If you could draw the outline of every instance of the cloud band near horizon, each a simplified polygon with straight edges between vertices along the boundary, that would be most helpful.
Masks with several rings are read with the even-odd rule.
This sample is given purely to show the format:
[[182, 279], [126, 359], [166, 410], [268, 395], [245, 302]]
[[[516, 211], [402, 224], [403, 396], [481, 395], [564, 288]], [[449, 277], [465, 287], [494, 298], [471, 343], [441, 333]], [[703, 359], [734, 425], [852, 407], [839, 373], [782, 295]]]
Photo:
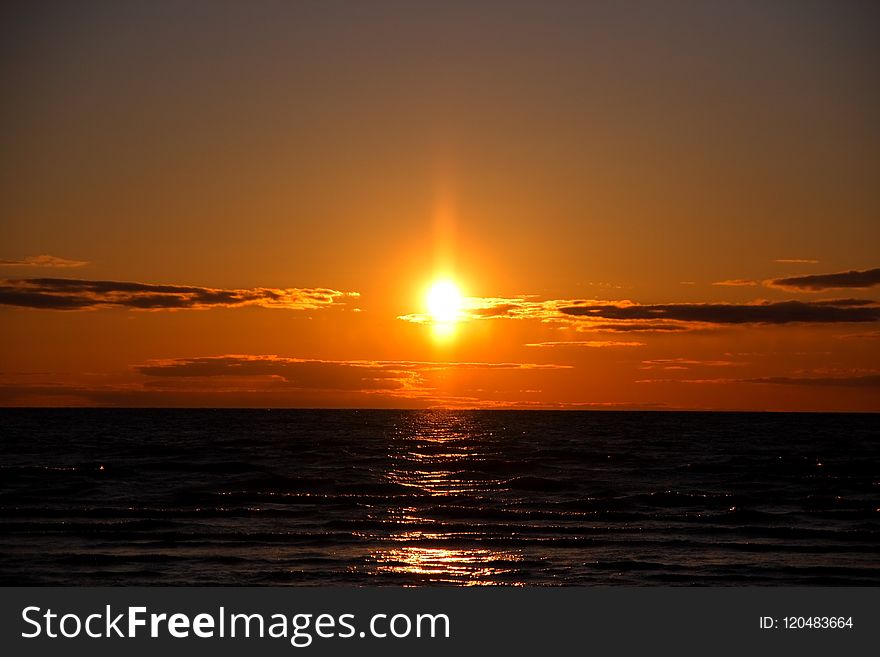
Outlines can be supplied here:
[[135, 371], [151, 379], [144, 384], [146, 388], [209, 386], [216, 388], [257, 390], [280, 392], [284, 391], [339, 392], [367, 395], [382, 394], [409, 400], [428, 399], [437, 394], [438, 381], [448, 372], [488, 373], [492, 371], [527, 372], [573, 369], [568, 365], [501, 362], [445, 362], [353, 360], [345, 361], [293, 358], [274, 355], [225, 355], [221, 356], [184, 358], [155, 361], [134, 367]]

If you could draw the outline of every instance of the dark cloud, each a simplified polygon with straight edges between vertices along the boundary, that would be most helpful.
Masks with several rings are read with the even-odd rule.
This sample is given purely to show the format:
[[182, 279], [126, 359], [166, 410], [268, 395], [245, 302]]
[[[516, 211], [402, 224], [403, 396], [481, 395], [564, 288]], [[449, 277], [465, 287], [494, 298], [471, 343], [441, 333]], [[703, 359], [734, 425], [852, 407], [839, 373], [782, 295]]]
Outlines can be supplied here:
[[840, 288], [869, 288], [880, 284], [880, 268], [864, 270], [853, 270], [835, 273], [791, 277], [772, 280], [767, 282], [768, 286], [794, 290], [817, 291]]
[[[795, 300], [772, 302], [768, 301], [740, 304], [716, 303], [689, 303], [641, 304], [628, 301], [581, 300], [536, 300], [532, 297], [506, 298], [469, 298], [461, 315], [463, 321], [473, 320], [525, 319], [568, 324], [583, 332], [676, 332], [708, 329], [721, 325], [815, 323], [843, 323], [880, 321], [880, 307], [875, 301], [866, 299], [836, 299], [807, 302]], [[431, 316], [423, 314], [412, 314], [398, 317], [402, 320], [419, 323], [431, 323]]]
[[85, 266], [89, 262], [68, 259], [50, 255], [39, 255], [35, 256], [30, 256], [17, 260], [0, 260], [0, 267], [38, 267], [61, 268], [73, 268]]
[[681, 332], [693, 330], [694, 328], [682, 323], [665, 322], [639, 321], [637, 322], [624, 322], [591, 324], [580, 327], [577, 329], [586, 332], [600, 331], [615, 332], [631, 332], [660, 333]]
[[151, 284], [135, 282], [86, 280], [53, 278], [30, 278], [0, 281], [0, 305], [53, 310], [81, 310], [105, 307], [119, 307], [144, 310], [206, 309], [217, 307], [255, 306], [290, 309], [316, 309], [341, 301], [344, 297], [358, 295], [322, 288], [271, 288], [221, 289], [182, 285]]
[[564, 315], [591, 320], [614, 320], [620, 322], [637, 322], [663, 320], [684, 323], [713, 324], [766, 324], [871, 322], [880, 320], [880, 307], [870, 301], [845, 299], [837, 301], [807, 302], [798, 301], [764, 302], [749, 304], [729, 304], [711, 303], [637, 304], [625, 302], [611, 303], [590, 303], [560, 307], [558, 311]]

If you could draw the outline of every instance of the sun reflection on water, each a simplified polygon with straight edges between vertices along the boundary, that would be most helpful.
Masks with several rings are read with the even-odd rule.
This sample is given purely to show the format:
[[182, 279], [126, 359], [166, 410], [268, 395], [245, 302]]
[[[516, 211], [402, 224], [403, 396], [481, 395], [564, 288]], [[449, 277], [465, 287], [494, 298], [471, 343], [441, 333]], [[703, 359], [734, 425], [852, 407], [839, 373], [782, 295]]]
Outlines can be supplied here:
[[468, 586], [483, 586], [496, 584], [499, 577], [512, 572], [513, 568], [502, 568], [496, 564], [503, 561], [514, 562], [520, 559], [517, 555], [500, 553], [489, 549], [448, 549], [407, 546], [400, 548], [390, 548], [374, 554], [377, 572], [419, 576], [430, 582], [441, 583], [451, 583]]
[[436, 411], [405, 415], [389, 441], [389, 467], [384, 476], [386, 480], [413, 491], [406, 504], [388, 507], [381, 512], [383, 522], [391, 531], [373, 534], [370, 538], [382, 545], [370, 554], [371, 572], [375, 575], [402, 579], [404, 583], [452, 583], [462, 585], [522, 584], [517, 577], [517, 563], [523, 559], [518, 550], [499, 550], [492, 547], [479, 521], [465, 517], [452, 523], [445, 519], [444, 511], [454, 507], [457, 511], [471, 509], [478, 516], [482, 500], [496, 493], [501, 482], [499, 478], [475, 471], [474, 464], [481, 459], [499, 457], [500, 447], [468, 413]]
[[431, 411], [413, 416], [411, 422], [399, 427], [393, 438], [389, 455], [392, 465], [386, 475], [388, 481], [412, 488], [417, 492], [440, 496], [471, 494], [475, 495], [490, 494], [497, 486], [500, 479], [470, 474], [468, 466], [478, 459], [488, 456], [487, 449], [491, 449], [475, 424], [468, 421], [464, 414], [439, 411]]

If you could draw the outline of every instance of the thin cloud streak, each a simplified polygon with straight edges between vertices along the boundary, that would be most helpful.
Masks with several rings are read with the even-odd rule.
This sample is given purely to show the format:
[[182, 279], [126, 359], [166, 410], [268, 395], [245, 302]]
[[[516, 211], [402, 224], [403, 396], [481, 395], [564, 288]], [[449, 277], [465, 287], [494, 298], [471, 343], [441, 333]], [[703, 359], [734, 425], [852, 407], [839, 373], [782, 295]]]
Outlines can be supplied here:
[[771, 385], [837, 387], [858, 388], [869, 388], [880, 387], [880, 375], [862, 375], [864, 376], [840, 377], [765, 377], [739, 380], [744, 383]]
[[561, 347], [603, 348], [632, 347], [638, 347], [645, 346], [645, 342], [631, 341], [546, 341], [548, 342], [529, 343], [525, 344], [526, 347], [552, 348]]
[[18, 260], [0, 260], [0, 267], [36, 267], [59, 268], [76, 268], [85, 266], [89, 264], [87, 261], [81, 261], [68, 259], [51, 255], [43, 254], [45, 255], [28, 256]]
[[694, 367], [728, 367], [743, 366], [747, 363], [727, 360], [705, 360], [682, 358], [669, 358], [667, 359], [659, 359], [643, 360], [640, 369], [645, 370], [655, 369], [672, 370], [685, 370]]
[[880, 329], [875, 331], [869, 331], [857, 333], [846, 334], [835, 336], [839, 339], [848, 340], [880, 340]]
[[821, 387], [868, 388], [880, 387], [880, 375], [873, 374], [869, 375], [832, 377], [806, 377], [776, 376], [749, 378], [682, 379], [646, 379], [634, 381], [640, 384], [650, 384], [669, 383], [699, 385], [720, 385], [737, 384]]
[[731, 280], [726, 280], [714, 282], [711, 284], [714, 286], [741, 287], [752, 287], [760, 285], [759, 281], [744, 279], [733, 279]]

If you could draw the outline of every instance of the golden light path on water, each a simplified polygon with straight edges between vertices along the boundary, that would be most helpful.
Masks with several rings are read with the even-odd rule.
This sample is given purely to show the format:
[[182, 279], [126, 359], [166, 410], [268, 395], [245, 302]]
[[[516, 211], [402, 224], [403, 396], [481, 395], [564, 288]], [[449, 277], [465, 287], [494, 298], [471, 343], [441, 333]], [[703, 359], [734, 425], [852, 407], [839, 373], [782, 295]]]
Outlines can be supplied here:
[[391, 466], [385, 476], [387, 481], [411, 489], [415, 495], [426, 497], [421, 505], [386, 509], [386, 519], [393, 522], [393, 531], [380, 539], [388, 545], [372, 552], [371, 559], [375, 574], [393, 574], [412, 577], [414, 583], [452, 583], [471, 586], [498, 584], [517, 584], [514, 565], [523, 559], [517, 551], [461, 545], [480, 541], [484, 534], [478, 524], [463, 532], [460, 523], [455, 529], [445, 530], [443, 521], [430, 517], [426, 510], [444, 504], [455, 504], [457, 497], [470, 499], [490, 496], [499, 489], [500, 479], [482, 476], [464, 476], [470, 461], [496, 455], [489, 441], [480, 440], [479, 428], [463, 414], [432, 411], [408, 416], [406, 424], [400, 426], [391, 438], [389, 454]]
[[492, 564], [500, 558], [511, 558], [489, 550], [470, 549], [466, 550], [451, 550], [436, 548], [405, 547], [391, 550], [374, 556], [378, 560], [377, 573], [389, 573], [419, 575], [432, 582], [463, 584], [469, 586], [482, 586], [495, 584], [494, 579], [498, 576], [511, 571], [511, 569], [499, 569]]

